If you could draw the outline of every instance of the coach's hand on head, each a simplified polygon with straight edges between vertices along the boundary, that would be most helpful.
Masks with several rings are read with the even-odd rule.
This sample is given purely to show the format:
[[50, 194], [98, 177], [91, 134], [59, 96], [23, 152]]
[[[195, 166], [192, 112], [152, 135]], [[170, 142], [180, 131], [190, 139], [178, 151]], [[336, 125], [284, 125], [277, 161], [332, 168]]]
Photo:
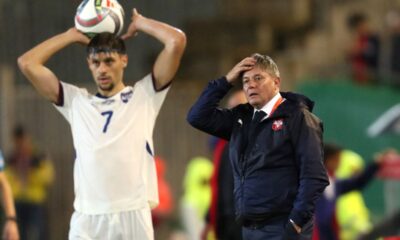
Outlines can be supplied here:
[[138, 22], [141, 20], [139, 19], [144, 17], [140, 14], [138, 12], [135, 7], [132, 11], [131, 23], [130, 24], [128, 27], [127, 32], [122, 36], [120, 37], [124, 40], [125, 40], [133, 36], [136, 36], [138, 32]]
[[247, 57], [245, 58], [234, 66], [228, 73], [226, 76], [227, 81], [232, 84], [240, 77], [243, 72], [251, 70], [254, 66], [256, 62], [256, 60], [252, 57]]
[[86, 45], [90, 42], [90, 39], [83, 33], [78, 30], [74, 27], [68, 29], [66, 33], [67, 34], [76, 42], [79, 43]]

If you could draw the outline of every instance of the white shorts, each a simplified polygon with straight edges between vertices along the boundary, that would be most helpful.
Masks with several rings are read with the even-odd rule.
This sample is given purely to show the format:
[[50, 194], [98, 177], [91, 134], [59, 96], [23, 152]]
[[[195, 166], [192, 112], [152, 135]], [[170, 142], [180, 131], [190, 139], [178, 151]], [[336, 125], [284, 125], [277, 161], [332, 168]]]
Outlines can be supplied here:
[[69, 236], [69, 240], [154, 240], [154, 235], [151, 217], [151, 211], [149, 207], [145, 209], [142, 209], [125, 212], [114, 213], [110, 214], [90, 215], [74, 212], [71, 218]]

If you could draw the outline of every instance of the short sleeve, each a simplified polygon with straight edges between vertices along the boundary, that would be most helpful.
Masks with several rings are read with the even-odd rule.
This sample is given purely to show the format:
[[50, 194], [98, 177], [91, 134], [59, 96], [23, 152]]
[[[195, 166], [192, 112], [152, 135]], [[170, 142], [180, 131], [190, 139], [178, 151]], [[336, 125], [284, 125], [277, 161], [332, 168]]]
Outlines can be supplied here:
[[170, 85], [168, 85], [162, 89], [157, 91], [154, 84], [154, 76], [150, 73], [136, 83], [137, 87], [143, 90], [151, 102], [153, 108], [155, 112], [159, 112], [159, 111], [161, 107], [170, 88]]
[[64, 82], [60, 82], [60, 95], [61, 93], [60, 100], [61, 104], [54, 104], [54, 105], [59, 112], [66, 118], [69, 123], [71, 119], [72, 107], [73, 103], [78, 96], [81, 96], [87, 94], [87, 93], [86, 89], [79, 88], [73, 85]]

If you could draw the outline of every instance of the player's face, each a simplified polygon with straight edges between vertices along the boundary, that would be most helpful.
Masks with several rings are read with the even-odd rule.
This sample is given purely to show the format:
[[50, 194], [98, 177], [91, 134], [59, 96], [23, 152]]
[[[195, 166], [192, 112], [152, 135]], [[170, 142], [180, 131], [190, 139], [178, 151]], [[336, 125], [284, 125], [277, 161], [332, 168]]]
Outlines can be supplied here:
[[243, 89], [245, 93], [248, 102], [254, 107], [258, 109], [262, 108], [265, 104], [271, 100], [279, 91], [280, 82], [280, 78], [273, 76], [264, 70], [257, 66], [256, 66], [250, 70], [245, 72], [242, 79], [243, 85]]
[[105, 53], [101, 52], [99, 53], [91, 54], [87, 59], [90, 71], [92, 72], [92, 75], [97, 85], [99, 93], [105, 96], [111, 96], [118, 92], [124, 88], [123, 80], [123, 71], [127, 64], [127, 55], [123, 55], [116, 52], [109, 52]]

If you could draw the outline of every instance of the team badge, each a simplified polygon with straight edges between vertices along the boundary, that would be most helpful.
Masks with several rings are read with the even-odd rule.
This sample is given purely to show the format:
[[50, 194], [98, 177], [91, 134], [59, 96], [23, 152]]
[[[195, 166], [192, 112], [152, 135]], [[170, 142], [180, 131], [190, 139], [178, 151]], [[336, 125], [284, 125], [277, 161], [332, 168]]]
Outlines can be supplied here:
[[279, 120], [275, 120], [272, 125], [272, 128], [274, 131], [278, 131], [282, 129], [283, 127], [283, 119], [277, 119]]
[[125, 103], [127, 103], [132, 96], [133, 95], [133, 91], [131, 89], [130, 91], [123, 93], [121, 93], [121, 100]]

